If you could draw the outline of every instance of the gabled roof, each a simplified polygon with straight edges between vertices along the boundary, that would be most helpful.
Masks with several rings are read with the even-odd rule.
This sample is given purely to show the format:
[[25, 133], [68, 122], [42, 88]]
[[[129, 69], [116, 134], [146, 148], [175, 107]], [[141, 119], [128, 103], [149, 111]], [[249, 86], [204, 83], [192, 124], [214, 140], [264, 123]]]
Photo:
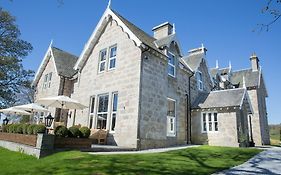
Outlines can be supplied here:
[[158, 47], [156, 48], [168, 47], [170, 46], [172, 42], [175, 42], [176, 45], [180, 56], [182, 56], [182, 52], [179, 40], [178, 39], [176, 33], [172, 33], [174, 34], [171, 34], [167, 36], [162, 38], [155, 41], [154, 40], [154, 44]]
[[240, 83], [240, 87], [244, 86], [243, 85], [243, 77], [245, 77], [245, 83], [246, 87], [255, 87], [259, 86], [260, 74], [260, 72], [258, 71], [252, 71], [252, 69], [244, 69], [246, 70], [234, 71], [233, 70], [232, 75], [230, 79], [230, 80], [232, 84], [236, 84]]
[[52, 43], [51, 43], [39, 67], [35, 75], [34, 79], [32, 83], [32, 86], [36, 86], [46, 67], [50, 59], [53, 59], [55, 70], [56, 74], [60, 76], [65, 76], [63, 77], [71, 78], [77, 71], [73, 69], [74, 66], [78, 58], [78, 57], [60, 49], [52, 46]]
[[197, 101], [193, 104], [193, 108], [213, 108], [232, 107], [240, 107], [241, 109], [242, 104], [247, 92], [245, 88], [239, 88], [235, 89], [230, 89], [226, 90], [212, 91], [208, 94], [201, 94]]
[[185, 56], [182, 58], [186, 63], [193, 71], [197, 71], [198, 67], [199, 69], [200, 63], [201, 63], [203, 58], [205, 57], [205, 53], [203, 51], [201, 52], [189, 54], [188, 56]]
[[113, 10], [108, 6], [96, 27], [84, 48], [77, 62], [74, 67], [75, 70], [80, 69], [83, 67], [89, 56], [92, 50], [92, 49], [96, 44], [108, 22], [111, 17], [114, 20], [122, 27], [123, 31], [127, 33], [130, 39], [132, 39], [138, 47], [142, 44], [143, 44], [149, 47], [158, 52], [164, 56], [167, 56], [161, 50], [157, 48], [154, 42], [156, 39], [152, 37], [140, 29]]
[[55, 63], [57, 69], [58, 75], [63, 76], [69, 78], [73, 76], [77, 71], [73, 69], [74, 66], [77, 61], [78, 57], [62, 50], [58, 48], [54, 47], [52, 47], [52, 52], [54, 57]]

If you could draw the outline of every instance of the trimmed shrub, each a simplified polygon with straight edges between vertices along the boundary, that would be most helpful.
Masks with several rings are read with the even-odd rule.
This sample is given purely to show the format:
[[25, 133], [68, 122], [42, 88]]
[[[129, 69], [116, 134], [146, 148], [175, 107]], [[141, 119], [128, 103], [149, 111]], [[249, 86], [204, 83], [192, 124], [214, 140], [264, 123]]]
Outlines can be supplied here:
[[22, 134], [23, 132], [23, 128], [22, 124], [15, 124], [15, 133]]
[[32, 124], [28, 126], [27, 129], [27, 134], [32, 135], [33, 133], [33, 131], [36, 126], [35, 124]]
[[27, 129], [28, 128], [30, 124], [22, 124], [23, 134], [28, 134]]
[[80, 131], [78, 127], [77, 126], [73, 126], [69, 128], [68, 131], [68, 137], [71, 137], [76, 138], [80, 136]]
[[2, 125], [2, 132], [8, 132], [8, 125]]
[[33, 134], [37, 135], [39, 133], [45, 133], [46, 131], [46, 127], [43, 125], [36, 125], [33, 129]]
[[15, 124], [11, 124], [8, 128], [9, 128], [8, 131], [9, 129], [9, 133], [15, 133], [16, 131], [16, 125]]
[[66, 137], [68, 134], [68, 129], [64, 126], [58, 126], [56, 127], [54, 132], [56, 136], [61, 137]]
[[87, 127], [82, 127], [79, 129], [81, 133], [80, 137], [83, 138], [89, 138], [91, 132], [89, 128]]

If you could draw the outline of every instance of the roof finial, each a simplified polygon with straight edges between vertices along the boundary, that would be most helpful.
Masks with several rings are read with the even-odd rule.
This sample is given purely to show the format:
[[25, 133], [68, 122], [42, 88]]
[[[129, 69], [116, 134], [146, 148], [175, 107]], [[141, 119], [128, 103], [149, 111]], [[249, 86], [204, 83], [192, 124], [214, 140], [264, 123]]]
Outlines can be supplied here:
[[219, 67], [219, 63], [217, 59], [216, 61], [216, 69], [220, 68]]
[[243, 74], [243, 88], [246, 88], [245, 76]]
[[231, 61], [229, 61], [229, 69], [233, 68], [232, 67]]
[[49, 46], [50, 47], [52, 47], [53, 43], [53, 39], [51, 39]]
[[109, 0], [108, 3], [107, 8], [110, 8], [111, 6], [111, 0]]
[[175, 22], [174, 24], [173, 22], [173, 29], [172, 34], [175, 34], [176, 32]]

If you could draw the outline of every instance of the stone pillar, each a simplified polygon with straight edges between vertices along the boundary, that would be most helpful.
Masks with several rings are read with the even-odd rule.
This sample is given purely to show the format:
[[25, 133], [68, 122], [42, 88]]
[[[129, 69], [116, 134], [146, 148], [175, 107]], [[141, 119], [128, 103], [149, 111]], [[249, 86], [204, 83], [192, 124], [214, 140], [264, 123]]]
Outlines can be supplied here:
[[54, 141], [55, 137], [54, 135], [44, 134], [38, 134], [37, 137], [36, 149], [39, 149], [40, 151], [39, 159], [40, 158], [46, 156], [52, 153], [54, 149]]

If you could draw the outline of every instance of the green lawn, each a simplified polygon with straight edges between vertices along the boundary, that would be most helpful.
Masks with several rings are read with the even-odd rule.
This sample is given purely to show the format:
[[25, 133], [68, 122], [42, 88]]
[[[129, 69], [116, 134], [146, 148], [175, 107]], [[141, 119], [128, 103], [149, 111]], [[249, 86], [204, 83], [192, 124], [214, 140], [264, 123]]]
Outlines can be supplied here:
[[270, 135], [271, 145], [280, 145], [280, 125], [269, 125], [270, 131]]
[[90, 155], [86, 153], [82, 153], [77, 151], [71, 151], [58, 153], [38, 160], [36, 158], [19, 153], [0, 148], [0, 174], [7, 175], [13, 174], [17, 175], [18, 174], [22, 175], [27, 174], [37, 175], [44, 174], [63, 174], [92, 175], [115, 174], [174, 174], [178, 175], [183, 174], [210, 174], [219, 170], [226, 169], [244, 162], [261, 151], [256, 149], [229, 148], [221, 147], [216, 147], [202, 146], [200, 147], [180, 150], [163, 153], [141, 154], [117, 155]]

